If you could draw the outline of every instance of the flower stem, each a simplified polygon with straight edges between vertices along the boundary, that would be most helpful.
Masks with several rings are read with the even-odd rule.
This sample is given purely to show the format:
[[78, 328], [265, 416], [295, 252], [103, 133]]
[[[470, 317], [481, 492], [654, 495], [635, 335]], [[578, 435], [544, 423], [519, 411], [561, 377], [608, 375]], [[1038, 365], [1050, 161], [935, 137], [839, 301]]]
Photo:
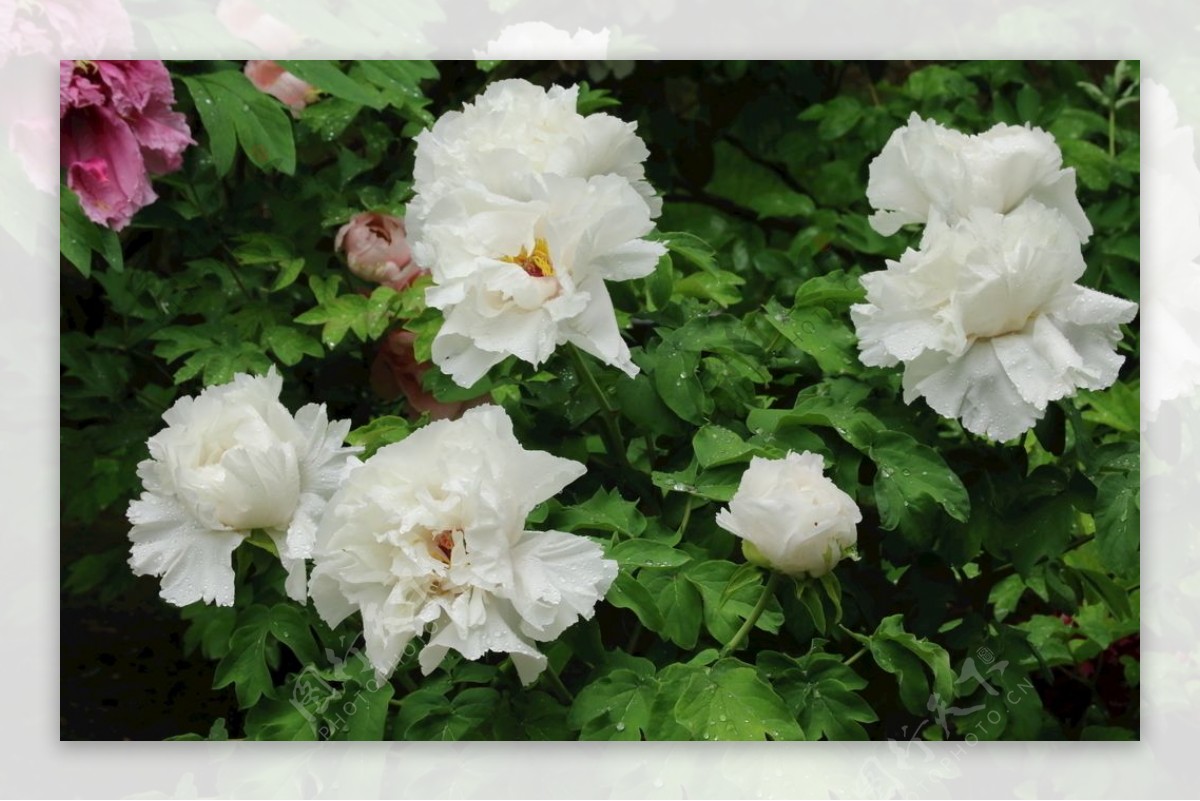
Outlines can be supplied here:
[[599, 402], [608, 450], [613, 451], [621, 466], [632, 471], [632, 467], [628, 460], [627, 451], [621, 434], [616, 416], [616, 410], [602, 390], [579, 350], [573, 343], [568, 343], [567, 348], [580, 379]]
[[781, 575], [778, 571], [771, 571], [759, 599], [747, 619], [731, 640], [721, 649], [719, 656], [724, 657], [733, 652], [746, 638], [755, 625], [773, 595], [775, 589]]
[[688, 493], [682, 518], [677, 530], [677, 537], [681, 538], [689, 524], [694, 502], [694, 496]]
[[846, 659], [843, 663], [846, 667], [851, 665], [865, 654], [869, 650], [865, 645], [856, 652]]
[[1108, 142], [1108, 151], [1110, 158], [1115, 158], [1116, 114], [1115, 100], [1113, 103], [1110, 107], [1109, 111]]
[[548, 665], [543, 674], [548, 683], [562, 702], [568, 705], [573, 704], [575, 699], [573, 695], [563, 683], [558, 675]]

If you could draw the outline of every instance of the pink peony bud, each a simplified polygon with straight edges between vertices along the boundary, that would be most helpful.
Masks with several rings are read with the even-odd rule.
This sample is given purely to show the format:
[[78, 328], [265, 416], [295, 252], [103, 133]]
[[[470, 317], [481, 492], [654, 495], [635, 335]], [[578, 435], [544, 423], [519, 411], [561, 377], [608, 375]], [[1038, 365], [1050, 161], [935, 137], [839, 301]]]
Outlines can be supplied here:
[[398, 291], [405, 289], [422, 273], [421, 268], [412, 262], [410, 248], [407, 242], [404, 221], [400, 218], [372, 212], [365, 212], [356, 215], [339, 229], [335, 239], [335, 248], [345, 251], [349, 269], [357, 276], [365, 280], [389, 286]]
[[276, 62], [268, 60], [250, 60], [245, 64], [244, 73], [257, 89], [273, 96], [291, 108], [294, 114], [300, 111], [310, 103], [317, 99], [319, 92], [316, 88], [280, 67]]
[[162, 61], [64, 61], [60, 63], [60, 160], [67, 173], [68, 187], [77, 194], [85, 214], [96, 223], [120, 230], [128, 224], [134, 213], [157, 198], [147, 173], [162, 174], [180, 169], [183, 151], [194, 142], [184, 116], [170, 109], [175, 99], [169, 74]]
[[468, 409], [490, 402], [490, 396], [486, 395], [472, 400], [455, 402], [440, 402], [422, 387], [422, 376], [432, 365], [427, 362], [418, 362], [414, 351], [415, 333], [403, 330], [397, 330], [388, 334], [382, 342], [371, 368], [370, 378], [373, 389], [385, 400], [392, 401], [403, 395], [410, 406], [410, 416], [414, 419], [427, 412], [434, 420], [458, 418]]

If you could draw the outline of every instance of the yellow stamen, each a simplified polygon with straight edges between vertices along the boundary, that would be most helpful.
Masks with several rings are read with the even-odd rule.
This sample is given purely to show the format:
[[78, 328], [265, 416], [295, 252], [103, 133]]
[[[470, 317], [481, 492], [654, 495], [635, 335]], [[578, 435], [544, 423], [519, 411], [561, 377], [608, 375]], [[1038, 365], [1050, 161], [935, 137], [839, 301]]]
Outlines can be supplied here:
[[518, 255], [502, 257], [501, 261], [516, 264], [533, 277], [540, 277], [553, 276], [555, 273], [548, 249], [548, 245], [545, 239], [539, 237], [535, 239], [535, 245], [531, 254], [523, 245]]

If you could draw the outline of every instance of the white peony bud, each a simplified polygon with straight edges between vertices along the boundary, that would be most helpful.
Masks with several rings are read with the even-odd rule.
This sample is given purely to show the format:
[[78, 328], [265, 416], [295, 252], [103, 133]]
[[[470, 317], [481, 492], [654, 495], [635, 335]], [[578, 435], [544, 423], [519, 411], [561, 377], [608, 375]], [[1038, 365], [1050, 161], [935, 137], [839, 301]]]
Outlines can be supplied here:
[[196, 397], [182, 397], [162, 416], [168, 426], [147, 441], [151, 457], [137, 466], [145, 491], [128, 508], [132, 546], [130, 564], [135, 574], [162, 576], [161, 596], [180, 607], [199, 600], [231, 606], [235, 594], [231, 552], [256, 528], [270, 536], [288, 573], [286, 592], [297, 601], [306, 600], [304, 560], [311, 552], [317, 517], [337, 485], [355, 449], [342, 447], [349, 421], [328, 422], [324, 405], [308, 404], [293, 417], [278, 399], [283, 381], [273, 367], [265, 378], [238, 374], [230, 383], [205, 389]]
[[861, 512], [853, 499], [823, 475], [824, 462], [820, 455], [805, 451], [801, 453], [790, 452], [782, 459], [753, 458], [727, 508], [717, 513], [716, 521], [718, 525], [744, 540], [744, 549], [751, 560], [790, 575], [818, 577], [828, 573], [857, 542], [856, 524], [862, 520]]

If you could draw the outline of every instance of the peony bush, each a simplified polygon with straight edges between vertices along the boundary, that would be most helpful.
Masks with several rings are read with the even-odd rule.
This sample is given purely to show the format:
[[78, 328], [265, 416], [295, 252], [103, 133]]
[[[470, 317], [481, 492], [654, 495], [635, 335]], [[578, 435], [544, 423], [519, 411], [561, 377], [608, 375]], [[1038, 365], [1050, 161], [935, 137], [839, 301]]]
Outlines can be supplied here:
[[[618, 70], [571, 62], [62, 62], [63, 738], [780, 740], [1133, 739], [1138, 738], [1138, 71], [1136, 63], [642, 63]], [[79, 711], [102, 692], [117, 696], [101, 722]], [[98, 688], [124, 671], [139, 677], [126, 692]], [[168, 690], [162, 660], [188, 669]], [[151, 720], [142, 699], [168, 692]]]

